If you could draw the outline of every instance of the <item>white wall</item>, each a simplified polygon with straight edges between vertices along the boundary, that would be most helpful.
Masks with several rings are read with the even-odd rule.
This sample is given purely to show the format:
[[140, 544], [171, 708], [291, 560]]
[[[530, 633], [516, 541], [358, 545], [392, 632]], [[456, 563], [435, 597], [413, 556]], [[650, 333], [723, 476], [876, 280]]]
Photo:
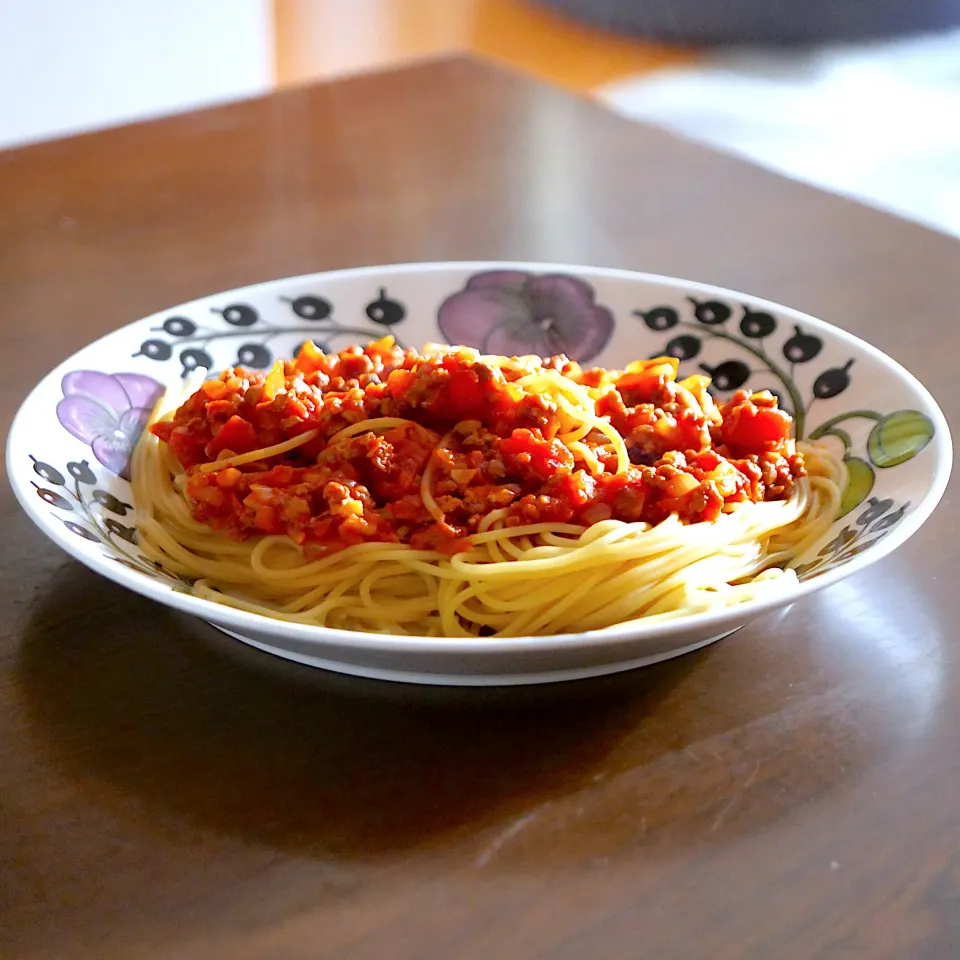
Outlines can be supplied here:
[[270, 0], [0, 0], [0, 148], [189, 109], [266, 92], [274, 86], [273, 24]]

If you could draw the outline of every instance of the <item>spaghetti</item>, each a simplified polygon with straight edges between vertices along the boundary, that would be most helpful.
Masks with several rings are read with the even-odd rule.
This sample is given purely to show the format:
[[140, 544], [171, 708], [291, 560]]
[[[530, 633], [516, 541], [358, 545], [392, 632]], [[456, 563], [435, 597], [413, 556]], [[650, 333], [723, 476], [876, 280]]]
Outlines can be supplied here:
[[195, 595], [274, 618], [317, 625], [396, 634], [455, 637], [536, 635], [594, 630], [642, 617], [650, 622], [737, 604], [797, 582], [790, 563], [825, 534], [838, 510], [845, 469], [816, 445], [796, 450], [789, 419], [770, 394], [738, 393], [723, 406], [714, 402], [701, 375], [677, 381], [677, 362], [669, 357], [629, 364], [624, 371], [584, 370], [566, 358], [487, 357], [465, 348], [429, 347], [422, 353], [402, 351], [389, 338], [329, 356], [307, 343], [293, 362], [280, 362], [267, 374], [236, 369], [162, 399], [134, 453], [132, 472], [141, 550], [150, 558], [192, 582]]

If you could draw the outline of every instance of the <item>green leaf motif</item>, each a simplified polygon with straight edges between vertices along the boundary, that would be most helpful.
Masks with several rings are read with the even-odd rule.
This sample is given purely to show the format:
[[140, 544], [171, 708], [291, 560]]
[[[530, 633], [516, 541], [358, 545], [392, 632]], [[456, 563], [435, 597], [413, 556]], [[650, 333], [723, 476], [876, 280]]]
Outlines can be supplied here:
[[935, 429], [931, 420], [922, 412], [910, 410], [899, 410], [878, 421], [871, 431], [867, 443], [867, 451], [871, 461], [878, 468], [894, 467], [911, 459], [923, 450], [934, 436]]
[[870, 494], [874, 486], [875, 478], [873, 468], [863, 459], [856, 457], [845, 457], [844, 463], [847, 469], [847, 481], [842, 496], [838, 515], [838, 519], [845, 516], [858, 507]]

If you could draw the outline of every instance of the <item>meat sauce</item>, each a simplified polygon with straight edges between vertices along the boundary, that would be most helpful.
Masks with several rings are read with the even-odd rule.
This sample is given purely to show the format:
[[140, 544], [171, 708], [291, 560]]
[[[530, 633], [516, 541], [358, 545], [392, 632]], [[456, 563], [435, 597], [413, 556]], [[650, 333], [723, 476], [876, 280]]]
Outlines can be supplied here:
[[[694, 390], [706, 388], [706, 377], [677, 382], [677, 361], [667, 358], [630, 364], [624, 371], [585, 370], [565, 358], [518, 358], [497, 363], [463, 347], [421, 353], [400, 350], [390, 337], [328, 356], [307, 342], [293, 362], [279, 362], [268, 373], [232, 368], [202, 385], [169, 419], [150, 427], [188, 473], [186, 487], [196, 519], [239, 540], [255, 534], [285, 534], [313, 557], [365, 541], [394, 542], [450, 554], [470, 547], [465, 540], [491, 510], [503, 510], [507, 526], [543, 522], [591, 524], [608, 519], [655, 524], [675, 513], [685, 523], [711, 521], [737, 503], [787, 499], [805, 469], [790, 437], [791, 420], [772, 395], [741, 392], [707, 414], [691, 398]], [[617, 472], [618, 457], [607, 437], [595, 429], [582, 439], [595, 458], [592, 465], [577, 457], [558, 435], [568, 422], [551, 397], [517, 384], [522, 378], [543, 369], [556, 371], [590, 392], [598, 416], [608, 421], [624, 440], [630, 462], [625, 472]], [[288, 441], [314, 430], [317, 435], [288, 452], [260, 461], [203, 472], [200, 466]], [[381, 417], [402, 418], [410, 422], [379, 432], [334, 436], [359, 421]], [[434, 516], [421, 496], [421, 478], [432, 460], [430, 492], [443, 517]]]

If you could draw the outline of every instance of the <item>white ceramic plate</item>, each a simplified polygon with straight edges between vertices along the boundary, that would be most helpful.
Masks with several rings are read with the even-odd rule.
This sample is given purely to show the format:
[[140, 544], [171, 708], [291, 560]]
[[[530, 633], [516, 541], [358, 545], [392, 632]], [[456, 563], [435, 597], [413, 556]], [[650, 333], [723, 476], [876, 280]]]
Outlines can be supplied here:
[[[236, 638], [293, 661], [356, 675], [425, 683], [477, 685], [536, 683], [585, 677], [629, 669], [679, 655], [726, 635], [767, 610], [783, 607], [884, 557], [916, 531], [936, 507], [949, 477], [953, 453], [946, 421], [932, 397], [916, 379], [881, 352], [831, 325], [775, 304], [704, 285], [623, 271], [543, 264], [447, 263], [376, 267], [311, 275], [250, 286], [194, 301], [129, 324], [83, 349], [46, 376], [27, 398], [12, 425], [7, 446], [8, 475], [19, 501], [40, 529], [76, 559], [125, 587], [214, 624]], [[612, 367], [665, 352], [681, 359], [681, 373], [707, 370], [721, 396], [741, 387], [775, 390], [796, 421], [800, 438], [828, 437], [846, 457], [851, 472], [841, 515], [799, 568], [802, 583], [780, 597], [652, 626], [636, 622], [592, 633], [504, 639], [455, 640], [375, 635], [280, 622], [198, 599], [178, 580], [153, 567], [138, 551], [127, 461], [153, 403], [163, 389], [197, 366], [268, 367], [276, 356], [291, 356], [305, 338], [334, 350], [377, 338], [389, 330], [403, 345], [420, 347], [427, 341], [461, 343], [499, 354], [564, 352], [573, 359]]]

